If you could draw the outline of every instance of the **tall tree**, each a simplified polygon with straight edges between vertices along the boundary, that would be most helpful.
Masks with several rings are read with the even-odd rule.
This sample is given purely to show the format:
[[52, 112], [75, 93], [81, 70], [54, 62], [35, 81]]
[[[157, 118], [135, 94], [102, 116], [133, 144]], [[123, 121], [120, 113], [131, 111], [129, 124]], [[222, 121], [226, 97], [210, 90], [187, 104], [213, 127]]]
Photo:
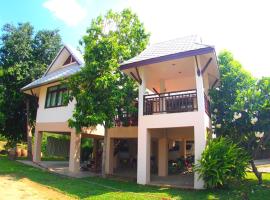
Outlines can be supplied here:
[[240, 133], [238, 136], [238, 141], [245, 149], [251, 157], [250, 163], [253, 171], [257, 177], [260, 185], [262, 182], [262, 173], [259, 172], [254, 162], [254, 160], [259, 153], [269, 144], [270, 138], [270, 77], [264, 77], [256, 82], [253, 86], [244, 91], [238, 92], [238, 96], [233, 108], [238, 115], [242, 116], [234, 120], [235, 129]]
[[210, 90], [211, 101], [212, 119], [214, 123], [217, 127], [216, 128], [216, 133], [219, 135], [231, 134], [232, 137], [238, 137], [238, 132], [235, 132], [234, 126], [232, 126], [232, 121], [234, 114], [233, 107], [237, 98], [238, 93], [247, 89], [253, 86], [255, 82], [255, 80], [250, 73], [246, 71], [238, 61], [234, 59], [232, 53], [225, 50], [218, 55], [219, 68], [220, 72], [220, 85], [217, 89]]
[[87, 31], [87, 35], [83, 37], [82, 43], [85, 48], [85, 66], [82, 71], [70, 79], [68, 84], [70, 91], [70, 100], [75, 98], [77, 103], [73, 114], [73, 118], [69, 120], [70, 126], [75, 127], [78, 132], [84, 127], [95, 126], [101, 123], [105, 128], [104, 143], [103, 147], [102, 172], [105, 176], [105, 164], [107, 129], [113, 126], [115, 116], [123, 111], [132, 112], [137, 109], [133, 107], [137, 92], [137, 88], [135, 83], [130, 79], [122, 74], [118, 67], [121, 62], [135, 56], [144, 50], [149, 40], [149, 35], [145, 30], [144, 26], [139, 20], [136, 14], [132, 13], [128, 8], [119, 13], [110, 11], [104, 16], [100, 16], [93, 20], [90, 27]]
[[270, 140], [270, 113], [269, 115], [270, 108], [269, 98], [270, 90], [270, 83], [269, 78], [264, 78], [260, 80], [257, 80], [251, 76], [251, 74], [244, 70], [240, 63], [235, 60], [230, 52], [224, 51], [219, 54], [219, 61], [221, 77], [221, 83], [219, 87], [210, 91], [211, 99], [212, 120], [215, 127], [215, 132], [218, 136], [223, 135], [229, 136], [235, 143], [237, 143], [249, 153], [252, 169], [258, 179], [260, 185], [262, 182], [262, 177], [255, 166], [254, 161], [259, 150], [263, 149], [265, 144]]
[[1, 83], [2, 91], [2, 99], [0, 111], [3, 115], [3, 122], [0, 126], [1, 133], [3, 134], [11, 141], [17, 142], [26, 139], [26, 128], [27, 130], [26, 121], [26, 98], [30, 101], [29, 121], [31, 125], [34, 125], [35, 116], [37, 107], [33, 105], [37, 105], [36, 99], [32, 97], [26, 97], [20, 90], [22, 87], [41, 76], [45, 70], [47, 65], [49, 64], [60, 48], [61, 44], [61, 38], [57, 30], [44, 30], [40, 31], [35, 34], [34, 29], [29, 23], [20, 23], [16, 26], [9, 24], [4, 25], [2, 29], [2, 34], [0, 37], [1, 42], [0, 49], [0, 69], [2, 69]]

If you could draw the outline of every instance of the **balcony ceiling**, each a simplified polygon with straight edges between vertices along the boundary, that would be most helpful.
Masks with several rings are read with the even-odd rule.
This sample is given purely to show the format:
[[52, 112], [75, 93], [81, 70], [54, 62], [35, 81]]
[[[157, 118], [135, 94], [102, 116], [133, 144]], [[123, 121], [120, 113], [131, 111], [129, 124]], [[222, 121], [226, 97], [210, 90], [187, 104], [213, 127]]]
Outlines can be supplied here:
[[[164, 82], [166, 91], [175, 91], [184, 90], [195, 89], [195, 60], [193, 55], [192, 57], [188, 57], [184, 58], [171, 60], [143, 66], [138, 67], [139, 70], [143, 69], [145, 74], [146, 83], [146, 87], [152, 92], [154, 87], [160, 93], [160, 85], [162, 81]], [[214, 83], [219, 76], [217, 65], [216, 57], [213, 53], [209, 53], [198, 56], [198, 59], [201, 64], [202, 68], [204, 67], [210, 58], [212, 58], [212, 60], [204, 73], [204, 80], [208, 77], [210, 87]], [[130, 74], [130, 72], [136, 75], [136, 68], [125, 69], [124, 72], [133, 78]]]

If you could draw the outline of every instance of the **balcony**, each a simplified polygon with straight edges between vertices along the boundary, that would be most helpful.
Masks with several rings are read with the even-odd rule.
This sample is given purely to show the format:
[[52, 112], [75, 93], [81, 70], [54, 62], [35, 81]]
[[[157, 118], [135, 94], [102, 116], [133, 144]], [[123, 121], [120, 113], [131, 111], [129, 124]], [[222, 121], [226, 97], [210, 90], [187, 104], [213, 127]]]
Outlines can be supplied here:
[[145, 95], [144, 96], [144, 105], [143, 114], [145, 115], [149, 115], [166, 113], [170, 113], [189, 112], [195, 111], [198, 109], [197, 100], [197, 91], [195, 90], [187, 90], [185, 91], [179, 91], [164, 93]]

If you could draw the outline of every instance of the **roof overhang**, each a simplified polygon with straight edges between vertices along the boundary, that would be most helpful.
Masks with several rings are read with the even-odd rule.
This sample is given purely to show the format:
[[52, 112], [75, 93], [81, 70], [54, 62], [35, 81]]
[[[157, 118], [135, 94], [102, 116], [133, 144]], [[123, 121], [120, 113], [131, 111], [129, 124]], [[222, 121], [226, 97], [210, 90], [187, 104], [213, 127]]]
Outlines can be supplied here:
[[197, 49], [188, 51], [180, 52], [173, 54], [166, 55], [164, 56], [156, 57], [149, 59], [139, 61], [135, 62], [128, 63], [126, 64], [124, 63], [120, 65], [120, 70], [124, 70], [132, 68], [137, 67], [143, 66], [156, 63], [167, 61], [177, 59], [188, 57], [205, 54], [213, 52], [215, 52], [215, 51], [214, 47], [208, 46], [209, 47]]

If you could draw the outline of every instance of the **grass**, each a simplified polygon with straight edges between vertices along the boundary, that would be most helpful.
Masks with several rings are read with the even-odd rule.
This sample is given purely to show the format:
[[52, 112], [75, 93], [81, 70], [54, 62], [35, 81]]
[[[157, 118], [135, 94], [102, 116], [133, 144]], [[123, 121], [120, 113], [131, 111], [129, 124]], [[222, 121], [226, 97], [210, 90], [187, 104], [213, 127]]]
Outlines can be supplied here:
[[247, 179], [243, 184], [238, 184], [231, 188], [219, 190], [205, 190], [201, 191], [173, 189], [158, 187], [142, 186], [132, 182], [119, 181], [94, 177], [90, 178], [74, 179], [60, 176], [35, 168], [24, 165], [15, 161], [10, 161], [4, 156], [0, 156], [0, 175], [10, 175], [14, 176], [18, 179], [23, 178], [27, 178], [35, 182], [60, 191], [70, 196], [81, 199], [159, 199], [227, 199], [242, 199], [247, 196], [250, 199], [264, 199], [270, 196], [270, 174], [263, 174], [264, 181], [264, 185], [258, 186], [255, 176], [249, 172], [247, 175]]

